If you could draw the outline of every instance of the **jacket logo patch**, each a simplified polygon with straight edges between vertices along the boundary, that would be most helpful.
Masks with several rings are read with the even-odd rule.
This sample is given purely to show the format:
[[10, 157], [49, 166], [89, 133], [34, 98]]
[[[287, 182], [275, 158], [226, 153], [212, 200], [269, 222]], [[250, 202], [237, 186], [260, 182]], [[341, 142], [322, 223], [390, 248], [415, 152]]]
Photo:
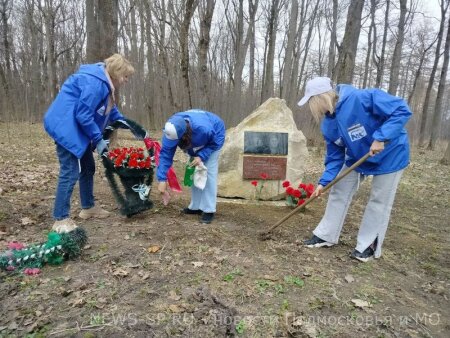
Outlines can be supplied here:
[[344, 145], [342, 137], [339, 137], [339, 138], [334, 141], [334, 142], [337, 146], [341, 146], [342, 147]]
[[365, 129], [362, 125], [358, 123], [348, 128], [348, 134], [352, 142], [356, 141], [361, 139], [367, 135], [367, 133]]
[[105, 106], [101, 106], [97, 111], [97, 114], [102, 115], [104, 115], [106, 110], [106, 107]]

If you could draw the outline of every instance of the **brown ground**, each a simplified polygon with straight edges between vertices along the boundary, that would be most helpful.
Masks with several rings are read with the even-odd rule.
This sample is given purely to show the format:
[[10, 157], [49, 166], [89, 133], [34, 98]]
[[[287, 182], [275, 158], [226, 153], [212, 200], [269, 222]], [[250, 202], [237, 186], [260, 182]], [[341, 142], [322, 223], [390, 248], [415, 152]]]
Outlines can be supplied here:
[[[100, 204], [114, 212], [108, 220], [80, 222], [89, 232], [89, 242], [80, 259], [56, 267], [45, 266], [37, 277], [0, 273], [0, 336], [56, 337], [61, 336], [90, 337], [162, 337], [166, 336], [209, 337], [241, 336], [252, 337], [450, 337], [450, 279], [449, 192], [450, 168], [437, 164], [440, 155], [436, 152], [414, 152], [411, 164], [400, 185], [381, 259], [365, 264], [352, 261], [348, 256], [355, 244], [355, 239], [370, 185], [366, 181], [358, 193], [348, 215], [339, 245], [328, 249], [308, 249], [301, 246], [301, 241], [309, 236], [323, 213], [326, 199], [312, 203], [306, 212], [295, 216], [276, 230], [271, 241], [259, 241], [257, 234], [288, 213], [290, 209], [262, 203], [247, 204], [219, 203], [216, 221], [210, 225], [199, 224], [195, 216], [182, 216], [179, 211], [189, 201], [187, 192], [164, 208], [153, 191], [154, 209], [129, 219], [120, 216], [100, 165], [96, 177], [96, 195]], [[52, 224], [51, 213], [58, 168], [53, 144], [38, 125], [0, 125], [0, 251], [6, 250], [6, 242], [14, 240], [30, 243], [43, 241]], [[321, 156], [312, 150], [305, 182], [315, 182], [321, 171]], [[79, 210], [77, 191], [74, 192], [73, 215], [77, 215]], [[150, 246], [159, 246], [160, 250], [154, 254], [147, 251]]]

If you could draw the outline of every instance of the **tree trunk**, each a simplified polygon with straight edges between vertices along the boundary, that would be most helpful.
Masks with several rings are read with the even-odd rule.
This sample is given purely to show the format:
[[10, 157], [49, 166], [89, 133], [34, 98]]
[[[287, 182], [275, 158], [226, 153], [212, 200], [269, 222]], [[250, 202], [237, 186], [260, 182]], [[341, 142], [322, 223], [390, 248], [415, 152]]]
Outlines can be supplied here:
[[274, 60], [275, 52], [276, 34], [278, 26], [278, 20], [279, 6], [280, 0], [272, 0], [271, 5], [267, 31], [267, 46], [266, 60], [264, 70], [264, 75], [262, 91], [261, 96], [261, 103], [265, 101], [274, 95]]
[[98, 0], [86, 0], [86, 31], [87, 35], [86, 58], [86, 62], [91, 63], [98, 62], [97, 55], [96, 55], [99, 44], [98, 30], [97, 17], [96, 11], [98, 10]]
[[211, 107], [209, 92], [208, 60], [207, 59], [210, 41], [210, 36], [211, 24], [215, 6], [215, 0], [204, 0], [199, 7], [200, 9], [200, 36], [198, 50], [198, 61], [200, 76], [199, 75], [200, 81], [199, 85], [200, 95], [200, 106], [206, 109], [210, 109]]
[[2, 27], [2, 38], [4, 53], [4, 57], [5, 61], [6, 69], [2, 69], [1, 75], [2, 83], [5, 93], [6, 109], [6, 113], [14, 115], [14, 102], [13, 98], [11, 94], [12, 84], [11, 55], [9, 40], [9, 29], [10, 25], [8, 22], [9, 17], [8, 12], [9, 0], [0, 0], [0, 27]]
[[420, 55], [419, 64], [416, 70], [414, 78], [413, 85], [411, 89], [410, 94], [408, 95], [408, 99], [407, 101], [409, 106], [411, 104], [412, 98], [415, 93], [416, 87], [421, 74], [423, 64], [425, 59], [426, 53], [429, 49], [433, 46], [434, 42]]
[[86, 0], [86, 26], [87, 36], [86, 59], [87, 63], [93, 63], [102, 61], [113, 54], [117, 52], [118, 26], [118, 0]]
[[255, 87], [255, 62], [256, 36], [255, 32], [256, 14], [259, 0], [255, 0], [255, 2], [249, 0], [249, 23], [250, 45], [250, 50], [249, 55], [250, 59], [249, 64], [249, 91], [250, 95], [253, 95]]
[[189, 42], [189, 30], [192, 18], [194, 14], [197, 5], [196, 0], [186, 0], [185, 4], [185, 8], [182, 25], [181, 26], [180, 36], [181, 58], [181, 69], [182, 75], [184, 82], [185, 91], [187, 94], [188, 104], [188, 108], [193, 108], [189, 76], [189, 50], [188, 46]]
[[[299, 78], [302, 79], [304, 74], [305, 69], [311, 42], [311, 40], [313, 32], [315, 20], [316, 20], [319, 3], [323, 2], [320, 0], [316, 0], [315, 6], [309, 20], [309, 27], [307, 36], [305, 42], [303, 59], [300, 70], [299, 74]], [[299, 84], [300, 86], [300, 81]]]
[[440, 161], [441, 164], [446, 165], [450, 165], [450, 140], [447, 145], [446, 150], [443, 157]]
[[306, 20], [309, 3], [305, 2], [308, 0], [301, 0], [300, 9], [300, 16], [296, 40], [296, 44], [295, 48], [293, 52], [293, 67], [291, 80], [289, 85], [290, 89], [288, 99], [287, 98], [288, 105], [295, 105], [295, 101], [297, 100], [298, 88], [300, 84], [302, 79], [299, 75], [300, 59], [302, 51], [302, 45], [303, 29], [306, 24]]
[[235, 58], [234, 62], [233, 83], [232, 97], [233, 109], [241, 109], [242, 82], [242, 76], [251, 35], [250, 32], [250, 26], [248, 27], [246, 35], [244, 39], [244, 0], [239, 0], [236, 22], [234, 26], [236, 27], [231, 34], [234, 38], [234, 54]]
[[432, 122], [431, 133], [429, 142], [428, 149], [433, 150], [435, 149], [441, 125], [441, 120], [443, 108], [443, 100], [445, 92], [446, 80], [448, 69], [449, 62], [450, 42], [450, 14], [449, 16], [447, 26], [447, 33], [444, 50], [444, 59], [442, 67], [441, 72], [434, 112]]
[[357, 48], [361, 27], [361, 17], [364, 4], [364, 0], [352, 0], [348, 12], [346, 26], [343, 40], [339, 54], [337, 69], [336, 81], [339, 83], [352, 83]]
[[422, 113], [420, 123], [419, 136], [418, 147], [424, 146], [426, 129], [427, 118], [429, 110], [429, 106], [431, 97], [431, 91], [433, 87], [435, 76], [439, 62], [441, 52], [440, 50], [444, 32], [445, 24], [446, 13], [448, 8], [449, 0], [441, 0], [441, 19], [436, 49], [435, 54], [435, 58], [433, 66], [430, 75], [424, 101], [422, 108]]
[[363, 81], [363, 85], [362, 83], [363, 88], [366, 88], [367, 86], [370, 70], [370, 62], [372, 54], [372, 44], [373, 46], [372, 36], [374, 35], [375, 17], [375, 1], [373, 0], [371, 2], [370, 14], [371, 18], [371, 23], [369, 27], [368, 38], [368, 44], [364, 70]]
[[337, 30], [338, 12], [338, 0], [333, 0], [332, 17], [331, 31], [329, 48], [328, 59], [327, 76], [332, 79], [334, 78], [335, 61], [336, 55]]
[[289, 98], [289, 85], [292, 75], [292, 68], [294, 55], [293, 54], [296, 41], [297, 26], [298, 16], [298, 0], [292, 0], [291, 5], [291, 12], [289, 22], [287, 45], [285, 51], [285, 61], [282, 78], [282, 84], [280, 90], [281, 97], [286, 99]]
[[385, 13], [384, 28], [382, 44], [381, 54], [377, 61], [375, 54], [375, 63], [377, 67], [377, 73], [375, 87], [380, 88], [382, 84], [384, 74], [385, 60], [385, 52], [387, 41], [387, 36], [389, 28], [389, 16], [390, 0], [386, 0], [386, 8]]
[[397, 38], [392, 58], [389, 83], [389, 87], [388, 92], [393, 95], [396, 95], [399, 82], [399, 77], [401, 58], [402, 51], [404, 38], [405, 26], [405, 21], [407, 10], [407, 0], [400, 0], [400, 17], [398, 27]]

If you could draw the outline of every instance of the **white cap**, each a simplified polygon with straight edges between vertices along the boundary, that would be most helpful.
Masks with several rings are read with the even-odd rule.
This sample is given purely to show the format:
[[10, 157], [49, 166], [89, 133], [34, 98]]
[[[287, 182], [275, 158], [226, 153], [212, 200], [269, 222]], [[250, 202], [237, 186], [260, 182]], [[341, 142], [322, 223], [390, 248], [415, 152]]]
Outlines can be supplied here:
[[178, 140], [178, 137], [176, 128], [173, 123], [169, 122], [166, 122], [165, 126], [163, 131], [166, 137], [170, 140]]
[[306, 83], [305, 94], [304, 96], [298, 103], [299, 106], [303, 106], [311, 97], [317, 95], [322, 94], [331, 90], [332, 90], [331, 79], [327, 77], [317, 77], [310, 80]]

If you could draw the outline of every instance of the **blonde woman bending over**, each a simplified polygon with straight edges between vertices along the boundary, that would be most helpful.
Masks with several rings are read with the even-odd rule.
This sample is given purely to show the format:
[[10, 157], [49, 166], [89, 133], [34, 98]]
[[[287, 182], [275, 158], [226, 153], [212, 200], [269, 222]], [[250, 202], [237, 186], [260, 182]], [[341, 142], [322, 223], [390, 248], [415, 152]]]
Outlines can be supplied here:
[[307, 247], [328, 247], [337, 244], [348, 209], [353, 196], [362, 180], [369, 175], [373, 175], [370, 197], [364, 213], [358, 234], [356, 247], [350, 256], [364, 262], [381, 256], [381, 249], [385, 237], [398, 184], [404, 169], [409, 165], [409, 145], [407, 132], [404, 127], [412, 114], [404, 100], [377, 89], [358, 89], [350, 85], [339, 85], [333, 90], [330, 78], [318, 77], [307, 82], [305, 96], [297, 103], [301, 106], [308, 102], [311, 111], [316, 120], [321, 120], [321, 130], [326, 143], [325, 169], [313, 195], [319, 196], [325, 186], [331, 182], [341, 171], [349, 167], [369, 151], [371, 157], [331, 188], [324, 216], [313, 232], [312, 238], [304, 242]]

